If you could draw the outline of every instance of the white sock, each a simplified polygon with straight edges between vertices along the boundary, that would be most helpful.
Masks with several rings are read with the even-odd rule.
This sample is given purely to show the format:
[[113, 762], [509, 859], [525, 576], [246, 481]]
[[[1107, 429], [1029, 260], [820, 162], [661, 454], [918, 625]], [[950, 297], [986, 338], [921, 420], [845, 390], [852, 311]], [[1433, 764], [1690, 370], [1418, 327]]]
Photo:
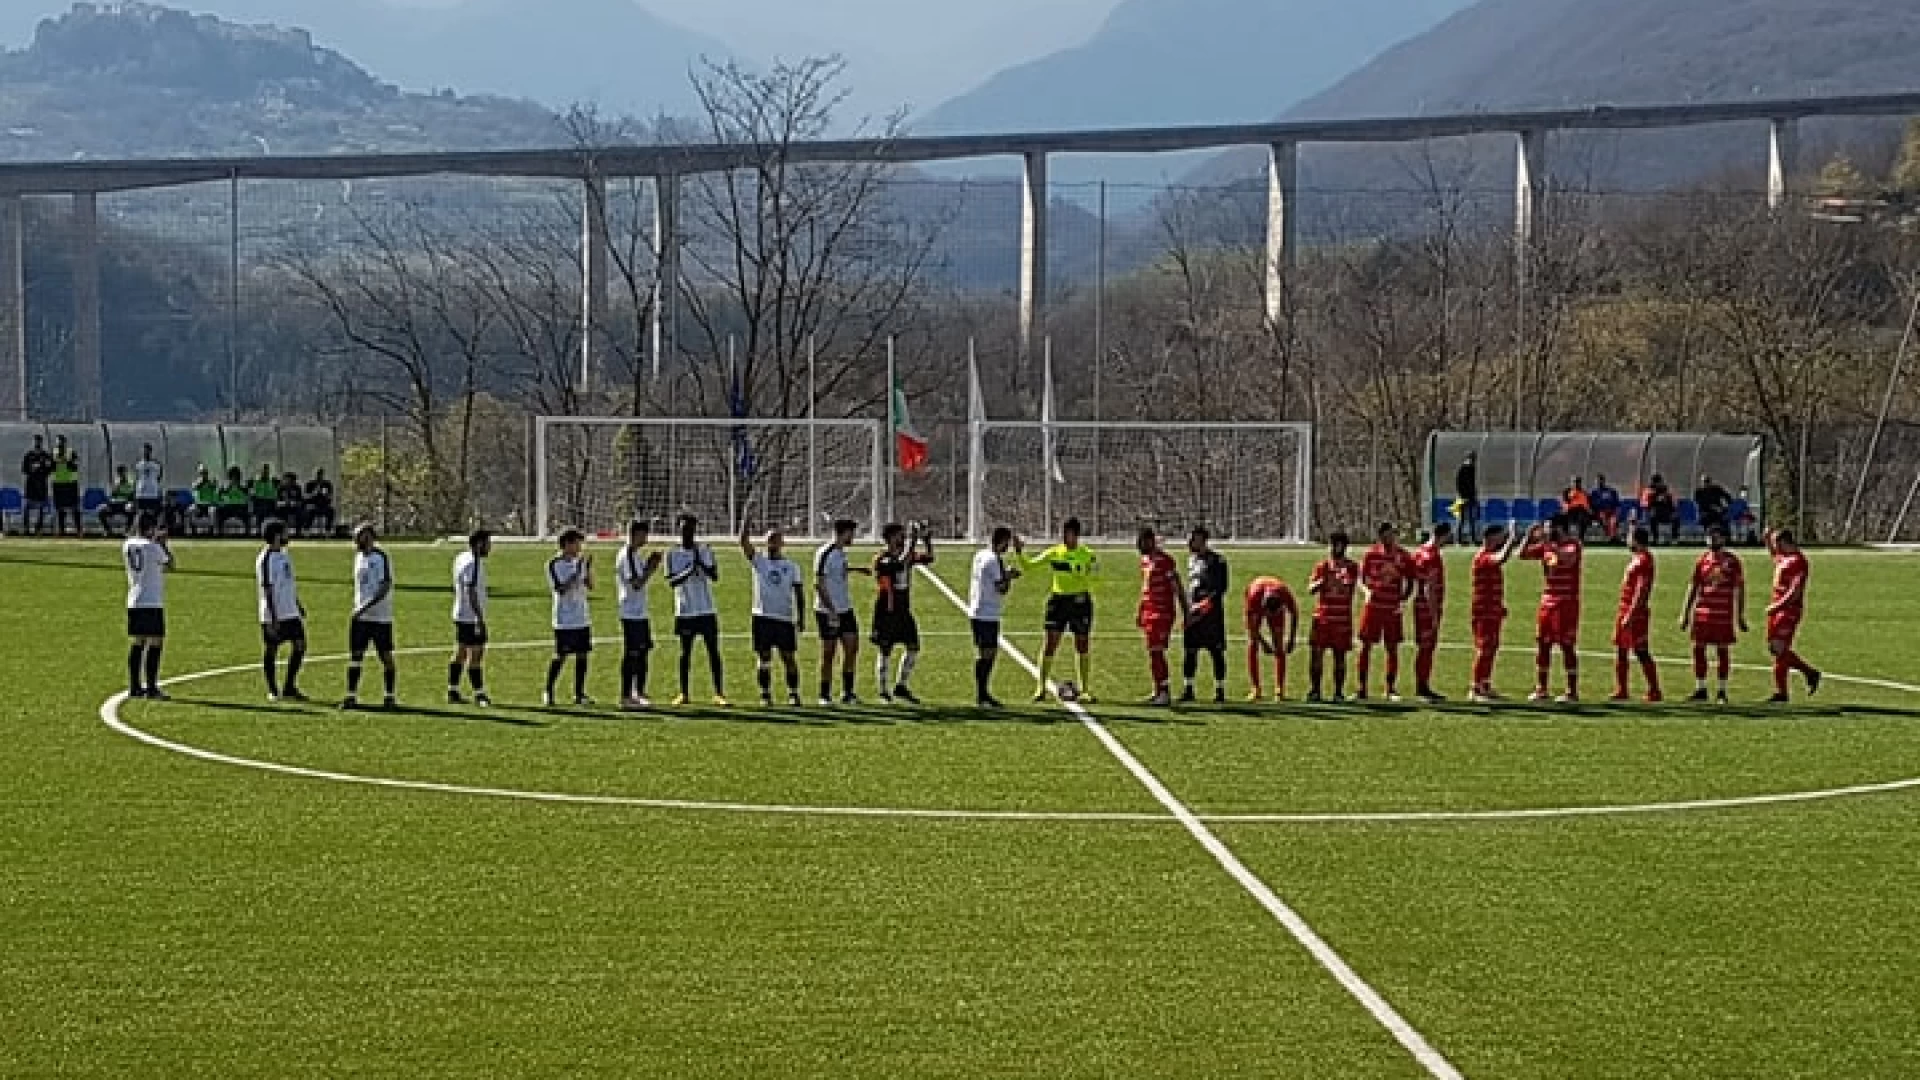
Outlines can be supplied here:
[[919, 653], [915, 651], [909, 651], [904, 654], [900, 667], [898, 681], [899, 685], [905, 686], [910, 682], [916, 666]]
[[876, 654], [876, 674], [877, 686], [880, 693], [889, 694], [892, 685], [889, 681], [889, 674], [891, 663], [891, 654], [886, 652]]

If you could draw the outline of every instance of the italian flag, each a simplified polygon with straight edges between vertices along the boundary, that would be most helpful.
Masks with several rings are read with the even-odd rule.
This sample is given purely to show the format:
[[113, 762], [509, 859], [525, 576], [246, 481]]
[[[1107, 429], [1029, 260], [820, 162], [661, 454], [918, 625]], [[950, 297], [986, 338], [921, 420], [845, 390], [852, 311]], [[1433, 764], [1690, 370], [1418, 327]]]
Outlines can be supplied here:
[[892, 391], [892, 421], [899, 467], [904, 473], [913, 474], [922, 471], [927, 465], [929, 453], [929, 442], [913, 427], [903, 387], [896, 374]]

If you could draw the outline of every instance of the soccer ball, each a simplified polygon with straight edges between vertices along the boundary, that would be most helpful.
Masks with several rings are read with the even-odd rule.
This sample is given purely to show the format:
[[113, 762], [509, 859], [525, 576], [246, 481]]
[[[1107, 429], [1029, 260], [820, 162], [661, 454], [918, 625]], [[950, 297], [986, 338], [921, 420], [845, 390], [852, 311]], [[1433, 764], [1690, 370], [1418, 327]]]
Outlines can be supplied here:
[[1078, 701], [1080, 696], [1079, 690], [1076, 684], [1071, 680], [1058, 683], [1057, 696], [1060, 701], [1070, 703]]

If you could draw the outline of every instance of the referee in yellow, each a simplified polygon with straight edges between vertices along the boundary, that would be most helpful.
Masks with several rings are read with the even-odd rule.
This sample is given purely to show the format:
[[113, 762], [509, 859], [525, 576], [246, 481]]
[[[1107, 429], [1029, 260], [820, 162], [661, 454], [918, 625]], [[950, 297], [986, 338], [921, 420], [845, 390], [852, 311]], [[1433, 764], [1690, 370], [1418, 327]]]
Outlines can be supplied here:
[[1063, 634], [1071, 633], [1076, 641], [1079, 701], [1094, 702], [1091, 687], [1090, 639], [1094, 615], [1092, 591], [1098, 576], [1098, 561], [1093, 551], [1082, 543], [1082, 527], [1079, 518], [1069, 518], [1062, 527], [1062, 541], [1037, 555], [1023, 557], [1029, 568], [1051, 572], [1051, 588], [1045, 612], [1046, 639], [1034, 701], [1046, 700], [1053, 662]]

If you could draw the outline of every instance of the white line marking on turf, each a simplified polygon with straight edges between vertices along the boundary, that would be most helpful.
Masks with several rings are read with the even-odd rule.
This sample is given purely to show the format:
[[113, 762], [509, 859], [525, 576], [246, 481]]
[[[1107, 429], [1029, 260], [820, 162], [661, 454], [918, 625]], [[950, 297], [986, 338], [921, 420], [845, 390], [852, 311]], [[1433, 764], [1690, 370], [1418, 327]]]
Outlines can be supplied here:
[[[1461, 1080], [1461, 1073], [1372, 987], [1290, 906], [1264, 882], [1095, 717], [1079, 702], [1061, 703], [1142, 786], [1159, 802], [1229, 875], [1285, 928], [1288, 932], [1436, 1080]], [[1038, 678], [1039, 666], [1003, 636], [1000, 648], [1015, 662]], [[923, 566], [924, 576], [964, 614], [966, 606], [957, 593], [942, 579]]]

